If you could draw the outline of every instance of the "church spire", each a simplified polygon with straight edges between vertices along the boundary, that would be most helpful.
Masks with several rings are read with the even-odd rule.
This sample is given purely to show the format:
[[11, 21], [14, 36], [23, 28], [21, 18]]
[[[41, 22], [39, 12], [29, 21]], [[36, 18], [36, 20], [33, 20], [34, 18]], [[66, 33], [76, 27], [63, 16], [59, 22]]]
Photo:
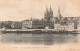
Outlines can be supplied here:
[[50, 6], [50, 17], [53, 17], [53, 10], [52, 12], [51, 4]]
[[53, 21], [53, 12], [50, 4], [50, 13], [49, 11], [50, 15], [50, 20]]
[[51, 5], [50, 6], [50, 10], [52, 10]]
[[62, 17], [60, 10], [60, 7], [58, 5], [58, 16], [60, 20]]
[[47, 21], [53, 21], [53, 12], [51, 6], [50, 7], [49, 11], [46, 5], [46, 9], [44, 19]]
[[50, 16], [49, 11], [46, 5], [45, 17], [44, 15], [44, 17], [46, 21], [47, 21], [51, 20], [49, 18]]
[[49, 12], [47, 6], [46, 7], [46, 14], [50, 13]]

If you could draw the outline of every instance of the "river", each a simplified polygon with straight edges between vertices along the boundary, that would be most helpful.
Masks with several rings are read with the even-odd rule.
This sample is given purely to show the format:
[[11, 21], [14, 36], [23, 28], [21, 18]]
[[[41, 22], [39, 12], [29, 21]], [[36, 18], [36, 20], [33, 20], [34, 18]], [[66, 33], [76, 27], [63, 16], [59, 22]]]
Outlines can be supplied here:
[[50, 45], [58, 43], [73, 43], [77, 42], [78, 38], [77, 40], [78, 34], [26, 34], [28, 33], [24, 34], [20, 34], [12, 33], [11, 34], [7, 33], [5, 34], [1, 33], [0, 36], [1, 34], [1, 42], [6, 43], [19, 43], [32, 44], [40, 44], [38, 45], [42, 44], [46, 45]]

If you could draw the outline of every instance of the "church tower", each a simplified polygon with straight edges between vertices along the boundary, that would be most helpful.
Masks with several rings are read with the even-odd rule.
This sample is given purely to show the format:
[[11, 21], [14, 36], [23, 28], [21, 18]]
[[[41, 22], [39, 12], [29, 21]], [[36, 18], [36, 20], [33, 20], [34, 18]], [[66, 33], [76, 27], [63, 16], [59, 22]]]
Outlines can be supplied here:
[[48, 8], [46, 6], [46, 9], [44, 17], [45, 21], [49, 21], [50, 20], [50, 16]]
[[44, 18], [46, 21], [52, 21], [53, 19], [53, 12], [51, 7], [50, 5], [50, 9], [49, 11], [47, 7], [46, 6], [46, 10]]
[[57, 8], [59, 8], [58, 13], [58, 19], [61, 19], [62, 17], [60, 10], [60, 7]]
[[53, 21], [53, 16], [54, 18], [53, 13], [51, 6], [50, 7], [50, 12], [49, 10], [50, 16], [50, 20]]
[[44, 20], [45, 20], [47, 24], [44, 25], [46, 25], [45, 28], [46, 26], [51, 29], [54, 28], [54, 23], [53, 16], [53, 12], [51, 6], [50, 7], [49, 11], [47, 7], [46, 8], [45, 15], [44, 16]]

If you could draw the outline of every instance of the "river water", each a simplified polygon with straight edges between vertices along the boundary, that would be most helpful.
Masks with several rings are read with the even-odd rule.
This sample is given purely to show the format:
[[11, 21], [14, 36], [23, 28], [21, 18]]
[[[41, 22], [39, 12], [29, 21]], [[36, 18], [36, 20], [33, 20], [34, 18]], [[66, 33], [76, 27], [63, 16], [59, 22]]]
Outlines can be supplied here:
[[78, 34], [26, 34], [28, 33], [24, 34], [25, 33], [21, 34], [13, 33], [9, 34], [11, 33], [7, 33], [5, 34], [1, 33], [0, 36], [1, 34], [1, 42], [6, 43], [19, 43], [32, 44], [39, 44], [40, 45], [41, 44], [50, 45], [58, 43], [76, 43], [77, 42], [77, 38]]

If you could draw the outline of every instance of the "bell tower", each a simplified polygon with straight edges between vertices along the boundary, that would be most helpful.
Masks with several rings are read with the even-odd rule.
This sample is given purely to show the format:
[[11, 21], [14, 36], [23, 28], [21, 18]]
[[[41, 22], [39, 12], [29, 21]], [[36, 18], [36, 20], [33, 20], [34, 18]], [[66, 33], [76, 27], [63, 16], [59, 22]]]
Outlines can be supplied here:
[[50, 9], [49, 11], [47, 7], [46, 6], [45, 16], [44, 14], [44, 19], [47, 21], [53, 21], [53, 12], [51, 7], [50, 5]]
[[46, 6], [46, 9], [44, 17], [45, 21], [49, 21], [50, 19], [50, 14], [48, 8]]
[[54, 18], [53, 13], [51, 6], [50, 7], [50, 13], [49, 11], [50, 15], [50, 20], [53, 21], [53, 16]]
[[58, 10], [59, 8], [58, 13], [58, 19], [61, 19], [62, 17], [60, 10], [60, 7], [58, 5]]

